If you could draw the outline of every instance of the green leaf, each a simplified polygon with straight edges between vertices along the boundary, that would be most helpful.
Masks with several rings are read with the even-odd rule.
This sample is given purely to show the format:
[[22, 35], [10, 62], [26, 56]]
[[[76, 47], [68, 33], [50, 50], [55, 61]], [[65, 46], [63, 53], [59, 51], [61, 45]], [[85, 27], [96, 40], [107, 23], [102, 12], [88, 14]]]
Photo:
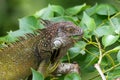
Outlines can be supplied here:
[[117, 11], [113, 6], [106, 4], [102, 4], [98, 6], [96, 13], [100, 15], [112, 15], [116, 13]]
[[71, 53], [68, 55], [72, 57], [70, 58], [73, 58], [79, 54], [81, 50], [79, 47], [73, 47], [71, 48], [70, 48], [68, 52]]
[[120, 61], [120, 49], [117, 54], [117, 59], [119, 63]]
[[32, 80], [44, 80], [44, 79], [43, 75], [33, 69], [31, 69], [32, 71], [32, 76], [33, 74]]
[[98, 13], [96, 14], [103, 15], [112, 15], [116, 13], [117, 12], [115, 8], [113, 6], [106, 4], [103, 4], [99, 5], [96, 12]]
[[20, 30], [18, 30], [13, 32], [12, 31], [8, 32], [7, 39], [6, 37], [7, 42], [13, 42], [17, 40], [18, 40], [17, 37], [22, 36], [27, 32]]
[[20, 19], [19, 20], [19, 25], [20, 29], [15, 31], [12, 31], [8, 32], [8, 35], [4, 37], [0, 38], [0, 41], [5, 42], [13, 42], [19, 39], [16, 38], [20, 36], [26, 37], [24, 35], [24, 34], [29, 33], [33, 33], [33, 31], [37, 29], [41, 29], [45, 27], [39, 22], [41, 21], [39, 21], [33, 16], [26, 16], [28, 17], [24, 17]]
[[27, 32], [25, 33], [30, 33], [34, 31], [32, 30], [35, 30], [39, 28], [44, 28], [42, 27], [44, 26], [40, 25], [40, 21], [39, 23], [36, 18], [33, 16], [30, 16], [26, 17], [19, 19], [19, 24], [20, 30]]
[[83, 41], [80, 41], [76, 43], [74, 47], [70, 48], [68, 51], [68, 55], [64, 56], [62, 59], [62, 61], [64, 61], [68, 60], [68, 56], [71, 60], [72, 59], [80, 54], [80, 53], [84, 55], [85, 53], [84, 49], [87, 44], [87, 43]]
[[94, 6], [86, 9], [85, 12], [90, 16], [96, 13], [96, 9], [98, 5], [96, 3]]
[[7, 38], [6, 40], [7, 36], [3, 36], [5, 37], [0, 37], [0, 42], [1, 46], [4, 42], [7, 42]]
[[84, 23], [87, 27], [89, 32], [90, 31], [94, 31], [96, 27], [96, 25], [94, 19], [89, 16], [84, 12], [83, 14], [82, 23]]
[[3, 37], [0, 37], [0, 42], [6, 42], [6, 43], [18, 41], [18, 38], [16, 37], [23, 36], [24, 38], [24, 34], [27, 32], [21, 30], [17, 30], [15, 31], [11, 31], [7, 33], [9, 34]]
[[35, 13], [34, 16], [37, 18], [49, 19], [55, 17], [55, 13], [59, 14], [59, 16], [63, 16], [64, 14], [64, 8], [60, 6], [56, 5], [50, 5], [46, 8], [43, 8], [43, 9]]
[[67, 16], [61, 16], [59, 17], [55, 17], [50, 19], [55, 22], [66, 21], [70, 21], [76, 24], [77, 24], [73, 17]]
[[114, 28], [111, 26], [105, 25], [100, 27], [99, 27], [95, 30], [95, 34], [99, 37], [103, 36], [104, 35], [110, 35], [114, 33]]
[[68, 55], [64, 56], [61, 60], [62, 61], [67, 61], [69, 56], [70, 59], [72, 59], [78, 55], [80, 54], [81, 49], [78, 47], [73, 47], [68, 50]]
[[86, 54], [87, 54], [87, 56], [85, 60], [86, 66], [85, 64], [85, 68], [87, 68], [94, 65], [98, 59], [99, 52], [98, 48], [91, 46], [89, 46], [87, 50], [88, 50]]
[[108, 72], [108, 73], [107, 77], [108, 75], [108, 80], [118, 80], [116, 79], [120, 77], [120, 66], [119, 66], [114, 69], [112, 69], [112, 71]]
[[91, 38], [92, 34], [93, 36], [93, 31], [95, 30], [96, 26], [94, 19], [89, 16], [84, 12], [83, 15], [82, 21], [80, 23], [81, 28], [84, 30], [84, 37], [87, 38]]
[[119, 37], [120, 36], [109, 35], [105, 35], [107, 36], [103, 36], [102, 39], [102, 44], [106, 47], [111, 45], [117, 41]]
[[79, 74], [75, 73], [70, 73], [66, 75], [64, 79], [65, 80], [81, 80], [81, 78]]
[[86, 5], [87, 4], [82, 4], [84, 5], [77, 6], [70, 8], [66, 9], [66, 11], [65, 11], [67, 15], [77, 15]]
[[47, 8], [43, 8], [43, 9], [35, 13], [34, 15], [36, 18], [49, 19], [53, 17], [54, 17], [54, 13], [51, 7], [51, 6], [50, 4]]
[[80, 53], [80, 54], [85, 55], [86, 54], [85, 50], [81, 50]]
[[[106, 23], [107, 22], [109, 22], [105, 19], [108, 18], [105, 16], [103, 16], [95, 14], [93, 16], [92, 14], [92, 19], [93, 17], [96, 24], [96, 27], [100, 27], [100, 25], [101, 25], [104, 23], [104, 21], [106, 25]], [[107, 21], [105, 22], [104, 20], [105, 20]]]
[[95, 64], [95, 63], [98, 59], [96, 56], [91, 55], [87, 56], [85, 63], [86, 62], [87, 63], [85, 67], [83, 68], [87, 68], [94, 64]]
[[79, 49], [84, 49], [86, 47], [87, 43], [84, 41], [79, 41], [75, 43], [75, 46], [81, 48]]
[[51, 5], [52, 11], [53, 11], [57, 13], [62, 16], [64, 15], [64, 8], [60, 6], [56, 5]]
[[112, 18], [111, 20], [115, 29], [115, 33], [120, 34], [120, 18]]

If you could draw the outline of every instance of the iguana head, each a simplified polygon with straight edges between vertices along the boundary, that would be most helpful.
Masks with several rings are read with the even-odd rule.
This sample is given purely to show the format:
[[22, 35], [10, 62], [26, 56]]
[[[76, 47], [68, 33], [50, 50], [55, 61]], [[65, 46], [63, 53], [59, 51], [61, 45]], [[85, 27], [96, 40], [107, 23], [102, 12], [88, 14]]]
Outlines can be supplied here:
[[[51, 31], [55, 35], [51, 43], [52, 43], [52, 56], [51, 61], [53, 62], [58, 60], [65, 55], [68, 49], [73, 46], [74, 42], [78, 41], [82, 36], [83, 34], [83, 32], [81, 28], [75, 25], [71, 22], [60, 22], [53, 24], [54, 26], [51, 25], [51, 30], [56, 31], [55, 33]], [[77, 36], [78, 38], [77, 39], [73, 38]]]
[[56, 35], [53, 41], [55, 42], [53, 43], [57, 46], [55, 47], [60, 47], [62, 44], [62, 46], [66, 46], [73, 45], [73, 41], [77, 41], [81, 38], [83, 34], [83, 30], [79, 27], [75, 25], [71, 22], [58, 22], [60, 23], [55, 23], [53, 27], [54, 29], [54, 26], [56, 30], [56, 34], [53, 35]]
[[44, 20], [43, 23], [44, 21], [45, 28], [40, 31], [41, 32], [39, 36], [40, 37], [40, 41], [37, 41], [40, 43], [37, 43], [37, 49], [36, 49], [39, 54], [39, 55], [41, 59], [42, 60], [40, 61], [45, 60], [45, 64], [49, 64], [49, 63], [53, 65], [49, 66], [48, 67], [47, 69], [49, 70], [44, 71], [47, 73], [48, 72], [52, 72], [49, 69], [49, 68], [51, 68], [54, 64], [55, 66], [57, 62], [58, 63], [62, 57], [66, 54], [68, 49], [73, 46], [74, 42], [74, 40], [77, 40], [72, 37], [77, 36], [80, 38], [82, 37], [83, 33], [82, 29], [79, 27], [75, 25], [71, 22], [54, 22], [56, 23], [46, 20], [48, 21]]
[[81, 37], [83, 35], [83, 31], [84, 30], [80, 29], [81, 28], [75, 25], [71, 22], [62, 22], [58, 24], [61, 26], [59, 26], [58, 31], [58, 36], [65, 37], [69, 37], [70, 38], [76, 36]]
[[[75, 24], [71, 22], [66, 22], [68, 21], [64, 22], [54, 22], [56, 23], [48, 21], [45, 20], [44, 22], [46, 22], [45, 25], [47, 24], [46, 29], [45, 27], [44, 31], [42, 31], [43, 34], [39, 35], [44, 37], [41, 39], [45, 38], [44, 43], [40, 43], [42, 44], [51, 44], [51, 46], [50, 46], [48, 45], [49, 49], [51, 47], [51, 48], [55, 47], [53, 48], [60, 47], [62, 43], [62, 47], [63, 46], [68, 46], [69, 43], [70, 45], [73, 44], [73, 41], [77, 41], [81, 38], [83, 34], [83, 30], [79, 27], [75, 25]], [[54, 46], [55, 45], [57, 46]]]

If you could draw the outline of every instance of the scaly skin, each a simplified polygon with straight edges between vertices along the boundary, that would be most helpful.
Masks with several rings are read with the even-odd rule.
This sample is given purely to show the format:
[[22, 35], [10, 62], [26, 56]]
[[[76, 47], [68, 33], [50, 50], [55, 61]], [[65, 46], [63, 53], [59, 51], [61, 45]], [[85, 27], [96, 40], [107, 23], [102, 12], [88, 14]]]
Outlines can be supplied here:
[[75, 40], [71, 37], [73, 36], [77, 36], [81, 37], [83, 33], [81, 29], [80, 28], [75, 26], [73, 23], [69, 22], [57, 22], [59, 23], [54, 23], [47, 26], [46, 27], [45, 29], [39, 30], [38, 31], [39, 35], [36, 35], [27, 39], [20, 41], [15, 44], [11, 45], [11, 46], [0, 51], [0, 80], [17, 80], [24, 79], [31, 74], [31, 72], [30, 68], [32, 68], [37, 69], [39, 64], [43, 61], [45, 61], [46, 64], [50, 63], [53, 64], [58, 61], [64, 56], [69, 48], [73, 46]]
[[25, 79], [25, 77], [30, 75], [31, 73], [30, 69], [31, 67], [37, 69], [38, 61], [37, 62], [37, 57], [34, 55], [33, 44], [34, 43], [36, 42], [37, 38], [36, 39], [32, 38], [31, 39], [25, 40], [17, 43], [13, 45], [10, 45], [12, 46], [4, 49], [5, 50], [0, 51], [0, 80], [16, 80]]

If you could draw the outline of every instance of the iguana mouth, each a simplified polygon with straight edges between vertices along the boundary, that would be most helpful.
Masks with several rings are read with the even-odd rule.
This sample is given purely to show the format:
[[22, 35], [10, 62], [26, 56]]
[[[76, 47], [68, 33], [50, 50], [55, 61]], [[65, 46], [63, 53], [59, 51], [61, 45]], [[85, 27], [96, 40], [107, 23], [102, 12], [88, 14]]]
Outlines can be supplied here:
[[72, 38], [76, 40], [80, 40], [83, 34], [83, 30], [79, 30], [79, 32], [75, 34], [71, 35], [71, 39]]
[[80, 29], [80, 30], [73, 34], [69, 35], [70, 37], [74, 39], [78, 38], [82, 38], [81, 37], [83, 34], [83, 30]]
[[76, 41], [77, 41], [81, 39], [81, 36], [79, 35], [75, 35], [71, 36], [72, 39]]
[[50, 59], [51, 63], [54, 63], [55, 62], [57, 57], [59, 56], [60, 52], [60, 48], [56, 49], [54, 49], [51, 53], [51, 58]]
[[77, 40], [81, 39], [81, 36], [84, 34], [82, 33], [84, 32], [80, 33], [70, 35], [70, 38]]

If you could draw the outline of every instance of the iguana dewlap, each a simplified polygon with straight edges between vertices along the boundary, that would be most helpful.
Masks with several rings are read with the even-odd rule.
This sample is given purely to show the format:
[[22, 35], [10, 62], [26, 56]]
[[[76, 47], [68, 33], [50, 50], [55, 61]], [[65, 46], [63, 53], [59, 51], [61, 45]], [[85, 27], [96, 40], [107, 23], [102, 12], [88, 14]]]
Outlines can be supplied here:
[[73, 46], [75, 39], [74, 40], [73, 36], [77, 36], [81, 37], [83, 33], [83, 31], [78, 27], [73, 24], [74, 23], [68, 22], [56, 22], [58, 23], [53, 23], [46, 26], [46, 28], [36, 31], [40, 34], [28, 35], [29, 38], [26, 39], [18, 42], [14, 44], [13, 44], [6, 48], [0, 51], [0, 80], [19, 80], [24, 79], [31, 74], [31, 72], [30, 68], [32, 68], [37, 69], [40, 62], [44, 60], [47, 62], [56, 63], [54, 62], [59, 61], [60, 58], [64, 56], [69, 48]]

